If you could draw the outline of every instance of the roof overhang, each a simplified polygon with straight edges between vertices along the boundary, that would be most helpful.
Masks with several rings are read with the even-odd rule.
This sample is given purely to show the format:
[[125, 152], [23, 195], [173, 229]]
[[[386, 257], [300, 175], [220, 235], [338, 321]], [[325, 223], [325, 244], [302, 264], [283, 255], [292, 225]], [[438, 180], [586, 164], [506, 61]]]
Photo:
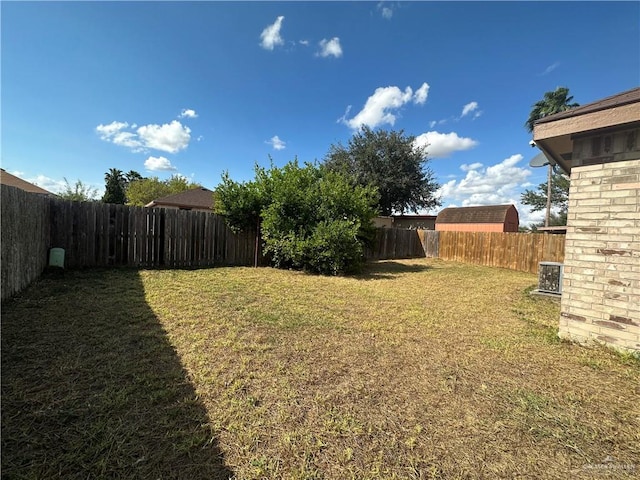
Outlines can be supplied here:
[[573, 138], [577, 135], [592, 134], [600, 131], [604, 132], [611, 129], [631, 128], [640, 124], [640, 107], [638, 101], [593, 111], [586, 111], [580, 112], [580, 108], [576, 109], [576, 113], [571, 115], [569, 110], [563, 114], [551, 116], [540, 120], [534, 126], [534, 135], [533, 139], [538, 147], [544, 152], [546, 156], [554, 160], [565, 172], [570, 173], [572, 164]]

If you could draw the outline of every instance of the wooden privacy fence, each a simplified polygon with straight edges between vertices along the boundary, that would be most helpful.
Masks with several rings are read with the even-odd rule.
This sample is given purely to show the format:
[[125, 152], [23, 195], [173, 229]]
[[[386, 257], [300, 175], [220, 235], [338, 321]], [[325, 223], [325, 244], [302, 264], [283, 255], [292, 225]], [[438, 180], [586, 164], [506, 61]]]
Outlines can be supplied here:
[[0, 216], [2, 224], [0, 230], [0, 258], [1, 296], [2, 300], [10, 297], [23, 289], [40, 276], [46, 265], [49, 239], [50, 213], [49, 209], [50, 201], [48, 197], [26, 192], [18, 188], [2, 185], [0, 189]]
[[161, 267], [198, 267], [220, 265], [253, 265], [255, 248], [255, 232], [234, 234], [227, 226], [223, 217], [207, 212], [186, 211], [173, 209], [134, 207], [96, 202], [75, 202], [55, 200], [51, 204], [51, 247], [65, 248], [65, 266], [70, 268], [112, 266], [128, 266], [148, 268]]
[[543, 261], [563, 262], [565, 239], [564, 235], [489, 232], [459, 232], [419, 230], [406, 230], [390, 228], [377, 229], [376, 238], [373, 246], [367, 253], [367, 258], [373, 260], [400, 258], [433, 257], [481, 265], [504, 268], [537, 274], [539, 263]]
[[435, 257], [436, 259], [439, 255], [439, 232], [431, 230], [418, 230], [417, 233], [420, 239], [422, 245], [424, 256], [430, 258]]
[[425, 257], [425, 250], [422, 245], [420, 237], [417, 230], [410, 230], [391, 228], [377, 228], [376, 234], [373, 244], [366, 252], [366, 258], [370, 260]]
[[436, 232], [439, 236], [439, 257], [443, 259], [496, 267], [506, 268], [523, 272], [538, 273], [538, 262], [545, 261], [563, 262], [564, 256], [565, 235], [487, 232], [463, 232], [441, 231]]
[[[254, 265], [256, 244], [255, 232], [233, 233], [227, 226], [223, 217], [207, 212], [184, 211], [170, 209], [133, 207], [95, 202], [72, 202], [25, 192], [14, 187], [1, 186], [1, 265], [2, 299], [8, 298], [25, 287], [38, 277], [46, 266], [49, 248], [56, 247], [65, 249], [65, 266], [70, 268], [120, 266], [145, 267], [189, 267]], [[564, 235], [511, 233], [447, 232], [383, 228], [377, 230], [374, 244], [365, 252], [368, 260], [432, 257], [536, 273], [540, 261], [562, 262], [564, 258]]]

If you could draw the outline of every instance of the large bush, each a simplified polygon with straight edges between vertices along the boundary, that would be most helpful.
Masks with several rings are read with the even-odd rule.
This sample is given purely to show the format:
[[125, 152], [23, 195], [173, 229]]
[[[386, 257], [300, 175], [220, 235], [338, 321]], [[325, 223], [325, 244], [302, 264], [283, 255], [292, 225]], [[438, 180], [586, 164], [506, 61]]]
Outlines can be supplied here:
[[242, 183], [234, 182], [225, 173], [222, 183], [217, 189], [217, 211], [225, 215], [230, 226], [237, 230], [242, 230], [260, 223], [265, 255], [274, 267], [298, 269], [328, 275], [336, 275], [358, 271], [364, 262], [364, 250], [373, 233], [372, 219], [376, 215], [377, 193], [373, 187], [354, 187], [346, 176], [318, 165], [307, 163], [301, 166], [294, 160], [281, 168], [272, 166], [269, 170], [256, 166], [256, 177], [253, 181]]

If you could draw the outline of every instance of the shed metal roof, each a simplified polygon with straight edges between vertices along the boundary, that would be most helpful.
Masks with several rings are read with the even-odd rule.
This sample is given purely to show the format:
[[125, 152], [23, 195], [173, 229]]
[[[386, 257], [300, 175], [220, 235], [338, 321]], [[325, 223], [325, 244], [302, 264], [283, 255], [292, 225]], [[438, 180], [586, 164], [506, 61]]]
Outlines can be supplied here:
[[447, 223], [451, 224], [466, 223], [505, 223], [508, 211], [511, 209], [515, 210], [514, 205], [492, 205], [488, 206], [458, 207], [451, 207], [443, 209], [437, 216], [436, 223]]

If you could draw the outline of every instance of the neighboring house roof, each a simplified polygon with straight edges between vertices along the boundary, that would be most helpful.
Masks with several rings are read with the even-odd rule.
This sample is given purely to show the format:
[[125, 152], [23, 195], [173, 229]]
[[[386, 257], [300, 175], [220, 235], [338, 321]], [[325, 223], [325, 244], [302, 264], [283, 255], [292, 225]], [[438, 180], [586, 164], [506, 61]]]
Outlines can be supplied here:
[[161, 207], [165, 206], [170, 207], [195, 209], [212, 209], [214, 204], [213, 191], [202, 187], [198, 187], [193, 189], [160, 198], [153, 201], [146, 205], [146, 207]]
[[38, 194], [45, 195], [55, 196], [56, 195], [36, 185], [26, 181], [5, 171], [4, 169], [0, 169], [0, 184], [9, 186], [16, 187], [25, 191]]
[[436, 223], [452, 223], [456, 224], [463, 223], [505, 223], [507, 220], [507, 214], [510, 209], [516, 210], [513, 205], [492, 205], [488, 206], [460, 207], [459, 208], [451, 207], [443, 209], [437, 216]]

